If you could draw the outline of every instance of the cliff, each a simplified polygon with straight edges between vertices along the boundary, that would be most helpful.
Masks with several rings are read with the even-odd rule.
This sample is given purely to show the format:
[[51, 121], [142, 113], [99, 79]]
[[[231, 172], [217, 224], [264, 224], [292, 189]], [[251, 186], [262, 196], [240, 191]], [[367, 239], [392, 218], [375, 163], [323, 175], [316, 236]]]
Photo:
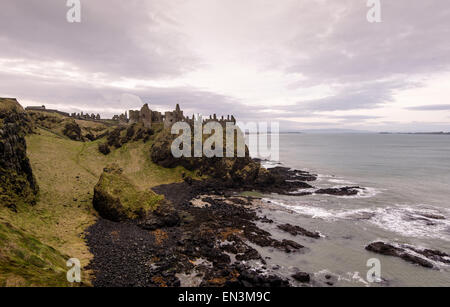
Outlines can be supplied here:
[[15, 210], [18, 203], [32, 204], [36, 204], [36, 196], [38, 192], [38, 186], [34, 177], [32, 170], [26, 151], [27, 149], [25, 139], [25, 135], [32, 131], [32, 123], [28, 116], [18, 102], [14, 99], [8, 99], [0, 98], [0, 205], [8, 207]]
[[[192, 171], [196, 171], [201, 175], [206, 175], [220, 180], [226, 185], [230, 187], [235, 186], [243, 187], [247, 185], [253, 185], [256, 183], [262, 186], [271, 184], [275, 179], [267, 170], [261, 167], [260, 163], [252, 159], [249, 155], [247, 146], [245, 157], [215, 157], [211, 158], [203, 157], [187, 157], [175, 158], [171, 152], [171, 147], [172, 141], [178, 136], [170, 134], [168, 130], [164, 130], [156, 136], [150, 151], [151, 160], [155, 163], [164, 167], [169, 168], [180, 166]], [[224, 152], [226, 147], [226, 141], [224, 135]], [[204, 135], [203, 141], [210, 136]], [[194, 147], [192, 139], [192, 149]]]

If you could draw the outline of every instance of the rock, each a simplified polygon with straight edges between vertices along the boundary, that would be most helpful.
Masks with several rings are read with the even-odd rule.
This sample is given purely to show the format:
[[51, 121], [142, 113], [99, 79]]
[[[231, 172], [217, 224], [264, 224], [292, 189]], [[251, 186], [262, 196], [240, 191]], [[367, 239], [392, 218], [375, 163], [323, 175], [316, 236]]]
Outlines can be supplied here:
[[115, 129], [110, 133], [109, 134], [107, 138], [107, 145], [110, 147], [120, 148], [123, 144], [122, 143], [121, 132], [126, 128], [121, 126]]
[[99, 144], [98, 147], [99, 152], [105, 155], [108, 155], [111, 151], [107, 143], [103, 143], [105, 144]]
[[189, 185], [192, 185], [193, 181], [192, 177], [188, 176], [184, 176], [183, 178], [184, 182], [185, 182]]
[[430, 219], [441, 220], [445, 220], [445, 216], [436, 214], [426, 213], [419, 213], [419, 215], [421, 215], [425, 217]]
[[73, 120], [72, 120], [65, 124], [65, 126], [63, 132], [63, 134], [70, 138], [72, 140], [78, 141], [82, 141], [83, 139], [80, 126]]
[[30, 119], [18, 102], [14, 99], [6, 99], [0, 98], [0, 200], [1, 204], [15, 211], [17, 205], [22, 203], [32, 205], [36, 204], [36, 198], [39, 188], [32, 171], [31, 165], [27, 156], [27, 148], [25, 139], [25, 135], [32, 132], [32, 124]]
[[122, 221], [130, 219], [143, 218], [147, 216], [150, 211], [154, 211], [162, 201], [163, 197], [151, 191], [139, 191], [130, 181], [127, 177], [122, 174], [122, 169], [117, 165], [111, 165], [104, 169], [104, 171], [94, 189], [93, 206], [102, 217], [113, 221]]
[[332, 188], [320, 189], [314, 192], [317, 194], [325, 194], [337, 196], [353, 196], [358, 194], [360, 190], [363, 190], [363, 188], [356, 186], [354, 187], [350, 187]]
[[167, 131], [162, 131], [155, 139], [151, 148], [150, 157], [153, 162], [167, 168], [173, 168], [178, 166], [182, 166], [191, 171], [195, 170], [202, 174], [222, 181], [222, 185], [229, 186], [239, 186], [256, 183], [269, 185], [273, 180], [272, 175], [264, 169], [262, 169], [260, 164], [251, 159], [247, 147], [245, 157], [223, 158], [213, 157], [215, 158], [199, 157], [187, 157], [175, 158], [172, 154], [171, 149], [171, 145], [175, 137]]
[[[375, 242], [368, 245], [365, 249], [369, 251], [384, 255], [396, 257], [400, 258], [408, 262], [427, 268], [435, 268], [432, 262], [420, 257], [415, 255], [410, 252], [412, 251], [416, 251], [411, 248], [406, 247], [402, 246], [395, 246], [387, 243], [381, 242]], [[424, 256], [426, 257], [426, 252]]]
[[144, 229], [149, 230], [155, 230], [164, 227], [170, 227], [177, 226], [180, 222], [180, 218], [176, 211], [174, 210], [172, 204], [165, 200], [162, 200], [154, 211], [148, 213], [146, 217], [141, 221], [139, 222], [138, 226]]
[[298, 281], [304, 283], [309, 283], [310, 281], [310, 274], [303, 272], [299, 272], [291, 276]]
[[301, 235], [317, 239], [320, 238], [320, 234], [317, 232], [311, 232], [303, 228], [298, 226], [294, 226], [290, 224], [285, 224], [281, 225], [278, 225], [277, 227], [282, 230], [287, 232], [294, 236]]

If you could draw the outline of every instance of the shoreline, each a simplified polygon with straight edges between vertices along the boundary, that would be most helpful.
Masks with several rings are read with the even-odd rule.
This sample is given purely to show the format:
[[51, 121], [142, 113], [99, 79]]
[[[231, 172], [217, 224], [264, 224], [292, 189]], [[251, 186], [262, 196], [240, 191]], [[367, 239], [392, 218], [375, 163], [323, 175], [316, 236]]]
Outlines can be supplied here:
[[[101, 218], [85, 232], [88, 244], [94, 258], [88, 268], [95, 272], [94, 286], [235, 286], [268, 287], [291, 286], [294, 279], [309, 284], [310, 274], [298, 270], [294, 277], [265, 274], [266, 261], [251, 244], [260, 247], [269, 247], [285, 253], [302, 253], [306, 248], [302, 245], [289, 239], [294, 231], [320, 240], [319, 234], [291, 225], [279, 225], [286, 229], [286, 238], [275, 240], [270, 233], [258, 227], [256, 223], [271, 223], [275, 222], [257, 214], [262, 204], [260, 197], [242, 196], [241, 192], [253, 190], [249, 186], [232, 188], [224, 187], [218, 180], [190, 181], [159, 186], [152, 189], [172, 203], [181, 220], [178, 225], [170, 227], [165, 226], [159, 227], [145, 221], [113, 222]], [[270, 186], [252, 186], [264, 194], [274, 192], [287, 194], [293, 190], [306, 189], [312, 186], [305, 182], [315, 181], [316, 177], [306, 172], [279, 167], [269, 170], [284, 180]], [[294, 182], [288, 181], [294, 177], [302, 179]], [[250, 262], [257, 261], [258, 267]]]
[[[132, 221], [115, 223], [101, 218], [85, 232], [88, 244], [94, 258], [88, 268], [94, 271], [96, 276], [93, 285], [100, 287], [116, 286], [161, 287], [195, 286], [210, 287], [271, 287], [294, 286], [334, 286], [340, 278], [330, 272], [318, 275], [313, 272], [303, 272], [301, 267], [293, 267], [288, 270], [281, 270], [263, 250], [267, 249], [292, 256], [307, 254], [310, 248], [303, 245], [306, 238], [311, 244], [319, 240], [324, 240], [322, 234], [314, 229], [305, 229], [298, 225], [284, 224], [266, 217], [265, 213], [281, 210], [279, 206], [262, 200], [264, 194], [285, 195], [299, 197], [312, 194], [301, 190], [309, 191], [318, 176], [307, 172], [278, 166], [267, 170], [279, 178], [276, 184], [268, 186], [251, 185], [239, 187], [226, 187], [218, 180], [206, 180], [202, 181], [188, 180], [184, 182], [157, 186], [152, 189], [172, 203], [179, 218], [179, 223], [172, 225], [173, 217], [161, 215], [159, 221]], [[435, 269], [436, 261], [447, 265], [450, 256], [437, 250], [420, 250], [412, 248], [400, 248], [388, 242], [366, 242], [366, 250], [378, 254], [400, 258], [415, 265]], [[358, 187], [341, 187], [343, 188], [317, 189], [315, 193], [339, 196], [352, 196], [365, 189]], [[267, 230], [274, 227], [279, 230], [276, 238]], [[389, 285], [389, 281], [383, 280], [380, 285]]]

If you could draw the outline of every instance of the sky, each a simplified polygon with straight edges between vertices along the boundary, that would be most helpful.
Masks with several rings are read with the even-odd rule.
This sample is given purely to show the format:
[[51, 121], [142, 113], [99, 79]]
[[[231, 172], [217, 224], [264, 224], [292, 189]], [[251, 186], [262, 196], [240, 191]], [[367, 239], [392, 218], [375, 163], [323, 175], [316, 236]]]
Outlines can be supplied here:
[[296, 131], [318, 129], [350, 129], [376, 131], [450, 131], [450, 4], [448, 0], [381, 0], [381, 23], [369, 23], [367, 0], [241, 0], [237, 1], [221, 0], [81, 0], [81, 23], [68, 23], [66, 17], [68, 8], [65, 0], [1, 0], [0, 21], [0, 97], [16, 97], [22, 105], [42, 105], [68, 112], [100, 113], [104, 118], [132, 109], [139, 109], [142, 103], [148, 103], [151, 109], [160, 111], [173, 110], [177, 102], [187, 114], [234, 114], [239, 121], [279, 121], [281, 131]]

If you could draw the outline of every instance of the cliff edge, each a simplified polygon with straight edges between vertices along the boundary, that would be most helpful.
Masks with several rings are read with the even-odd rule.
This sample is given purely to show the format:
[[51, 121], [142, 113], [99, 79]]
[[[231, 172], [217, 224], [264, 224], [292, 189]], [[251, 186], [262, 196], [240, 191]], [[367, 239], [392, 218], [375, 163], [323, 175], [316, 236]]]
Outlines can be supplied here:
[[0, 205], [5, 206], [15, 211], [17, 204], [22, 203], [34, 205], [36, 202], [36, 196], [39, 189], [36, 181], [33, 175], [32, 169], [26, 152], [27, 148], [24, 136], [32, 131], [32, 122], [19, 104], [16, 99], [0, 98]]

